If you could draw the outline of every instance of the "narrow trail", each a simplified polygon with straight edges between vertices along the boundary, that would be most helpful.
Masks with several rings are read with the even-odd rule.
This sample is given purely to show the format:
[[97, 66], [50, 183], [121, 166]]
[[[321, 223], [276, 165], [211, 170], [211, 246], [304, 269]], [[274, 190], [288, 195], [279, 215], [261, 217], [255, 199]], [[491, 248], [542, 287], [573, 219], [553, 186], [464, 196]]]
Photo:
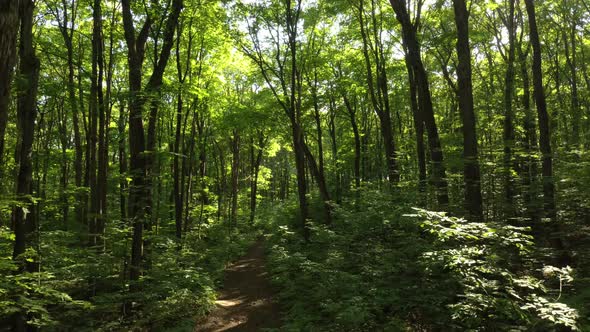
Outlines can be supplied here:
[[265, 267], [263, 244], [259, 239], [249, 250], [247, 254], [227, 268], [223, 287], [216, 302], [217, 306], [207, 317], [197, 323], [195, 332], [207, 332], [238, 331], [247, 332], [260, 331], [264, 328], [280, 328], [280, 310], [275, 300]]

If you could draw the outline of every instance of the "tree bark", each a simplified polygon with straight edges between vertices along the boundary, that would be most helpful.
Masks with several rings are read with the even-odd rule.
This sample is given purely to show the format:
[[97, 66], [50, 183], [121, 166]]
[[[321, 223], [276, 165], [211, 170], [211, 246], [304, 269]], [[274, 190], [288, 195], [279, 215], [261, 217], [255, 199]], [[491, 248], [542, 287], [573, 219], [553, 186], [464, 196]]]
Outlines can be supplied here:
[[354, 154], [354, 169], [355, 189], [359, 190], [361, 183], [361, 171], [360, 167], [361, 159], [361, 140], [358, 126], [356, 118], [356, 105], [353, 106], [346, 94], [342, 93], [343, 100], [345, 105], [348, 112], [349, 117], [353, 133], [355, 147]]
[[514, 113], [512, 105], [514, 90], [514, 86], [515, 70], [514, 66], [515, 58], [515, 0], [509, 0], [509, 12], [506, 22], [508, 33], [508, 48], [507, 67], [505, 75], [504, 106], [504, 121], [503, 130], [504, 150], [503, 163], [505, 182], [505, 200], [508, 217], [513, 217], [513, 199], [515, 194], [514, 181], [512, 176], [513, 164], [512, 149], [513, 151], [515, 137], [514, 128]]
[[[251, 143], [251, 172], [250, 211], [250, 223], [253, 223], [256, 215], [257, 199], [258, 180], [260, 168], [264, 151], [266, 144], [267, 139], [264, 134], [262, 130], [257, 130], [257, 141], [255, 147], [255, 141], [253, 136]], [[255, 154], [255, 150], [257, 151]]]
[[[8, 112], [10, 101], [11, 85], [16, 57], [16, 47], [19, 24], [19, 0], [5, 0], [0, 5], [0, 165], [4, 165], [5, 141], [5, 134], [8, 118]], [[2, 175], [4, 167], [0, 167], [0, 179], [2, 179]]]
[[418, 163], [419, 179], [418, 187], [420, 192], [426, 192], [426, 156], [424, 142], [424, 123], [422, 114], [418, 104], [417, 88], [417, 84], [411, 63], [411, 61], [408, 57], [408, 53], [406, 49], [405, 63], [408, 73], [408, 77], [410, 88], [410, 99], [412, 111], [414, 127], [416, 132], [416, 148]]
[[406, 57], [410, 62], [417, 89], [420, 113], [423, 117], [424, 124], [428, 135], [428, 142], [432, 164], [432, 177], [437, 193], [437, 200], [440, 207], [444, 209], [448, 205], [449, 199], [443, 153], [434, 114], [429, 84], [426, 71], [421, 58], [421, 53], [416, 31], [419, 22], [412, 23], [406, 7], [406, 0], [390, 0], [390, 3], [395, 12], [396, 16], [402, 27], [402, 38], [404, 45], [407, 49], [408, 53]]
[[232, 182], [231, 193], [232, 200], [231, 204], [230, 223], [233, 227], [237, 227], [237, 219], [238, 197], [239, 174], [240, 160], [240, 136], [238, 130], [233, 130], [233, 136], [230, 140], [230, 144], [232, 153], [231, 178]]
[[[575, 148], [579, 148], [580, 138], [580, 124], [582, 123], [581, 118], [579, 95], [578, 91], [577, 74], [576, 38], [576, 29], [577, 23], [574, 21], [569, 29], [569, 39], [567, 31], [562, 31], [565, 52], [566, 62], [570, 70], [570, 77], [569, 77], [571, 92], [571, 104], [572, 124], [571, 141]], [[570, 50], [570, 42], [571, 44], [571, 53]]]
[[[36, 245], [38, 227], [32, 194], [32, 173], [33, 169], [32, 158], [32, 151], [35, 134], [35, 123], [37, 112], [37, 95], [40, 65], [33, 46], [34, 4], [32, 0], [21, 0], [19, 8], [20, 20], [19, 69], [20, 83], [17, 89], [17, 122], [19, 134], [17, 150], [18, 172], [16, 183], [16, 195], [20, 205], [13, 210], [15, 238], [13, 250], [13, 259], [18, 261], [19, 271], [37, 272], [39, 268], [37, 257], [33, 257], [32, 262], [26, 262], [21, 255], [29, 248], [38, 249]], [[26, 324], [26, 313], [17, 313], [14, 324], [14, 331], [24, 331], [28, 328]]]
[[550, 122], [547, 107], [543, 85], [542, 70], [541, 46], [537, 28], [535, 8], [533, 0], [525, 0], [525, 5], [529, 20], [529, 36], [533, 51], [533, 63], [532, 67], [534, 95], [537, 111], [539, 130], [539, 144], [542, 157], [542, 169], [545, 216], [551, 220], [550, 225], [549, 234], [550, 242], [555, 249], [559, 251], [559, 256], [557, 260], [559, 264], [567, 265], [570, 260], [569, 254], [565, 250], [561, 236], [561, 224], [556, 220], [555, 189], [553, 179], [553, 160], [551, 142]]
[[[275, 98], [288, 117], [291, 127], [293, 150], [295, 159], [301, 226], [304, 239], [308, 242], [310, 234], [308, 224], [308, 220], [307, 184], [305, 168], [305, 145], [303, 132], [300, 126], [301, 120], [301, 101], [302, 93], [301, 70], [297, 56], [298, 43], [297, 39], [299, 19], [302, 9], [301, 0], [292, 1], [288, 0], [283, 2], [285, 10], [286, 46], [287, 51], [282, 54], [277, 54], [278, 71], [272, 71], [268, 70], [269, 65], [262, 55], [261, 44], [255, 31], [250, 31], [253, 43], [253, 49], [242, 45], [242, 50], [257, 64], [265, 81], [271, 90]], [[280, 88], [275, 84], [274, 79], [279, 81]], [[285, 67], [288, 66], [288, 73]]]
[[120, 100], [120, 106], [118, 124], [118, 150], [119, 172], [120, 179], [119, 182], [120, 211], [121, 216], [121, 220], [125, 221], [127, 218], [127, 204], [126, 200], [127, 182], [127, 169], [128, 171], [127, 163], [126, 138], [127, 135], [126, 130], [126, 126], [127, 122], [125, 119], [125, 100]]
[[[18, 165], [17, 186], [16, 196], [23, 206], [14, 209], [15, 239], [13, 255], [15, 259], [25, 252], [26, 247], [30, 246], [33, 239], [31, 235], [36, 229], [35, 213], [31, 212], [33, 208], [32, 191], [32, 151], [35, 134], [35, 122], [37, 114], [37, 108], [36, 103], [40, 64], [33, 47], [33, 17], [34, 5], [32, 0], [21, 1], [20, 8], [20, 40], [19, 51], [21, 84], [17, 91], [17, 115], [19, 134], [17, 152]], [[33, 272], [36, 268], [36, 263], [27, 264], [26, 270]]]
[[464, 0], [453, 0], [455, 16], [455, 22], [457, 30], [457, 43], [458, 65], [457, 70], [459, 98], [459, 107], [463, 123], [464, 167], [465, 197], [465, 206], [471, 219], [478, 220], [483, 220], [483, 215], [482, 198], [480, 185], [480, 171], [478, 157], [478, 145], [476, 131], [476, 119], [474, 110], [470, 46], [469, 45], [469, 35], [468, 24], [469, 14]]
[[[76, 186], [75, 202], [76, 218], [80, 221], [86, 220], [84, 213], [84, 208], [80, 202], [84, 196], [78, 192], [83, 183], [83, 149], [81, 141], [81, 137], [79, 121], [79, 105], [76, 99], [74, 76], [75, 77], [73, 50], [73, 26], [75, 18], [75, 3], [72, 1], [72, 7], [68, 18], [68, 8], [64, 5], [63, 11], [64, 15], [62, 19], [57, 18], [60, 27], [60, 31], [63, 38], [67, 53], [68, 79], [67, 83], [68, 101], [72, 113], [72, 117], [74, 136], [74, 182]], [[68, 21], [70, 22], [71, 28], [68, 28]]]
[[[395, 147], [387, 88], [387, 82], [382, 45], [378, 38], [376, 33], [374, 34], [376, 47], [375, 61], [376, 73], [374, 74], [371, 62], [371, 56], [369, 53], [369, 39], [364, 18], [364, 0], [361, 0], [358, 7], [359, 15], [358, 14], [361, 35], [363, 40], [363, 52], [367, 73], [367, 82], [372, 104], [380, 120], [380, 127], [383, 138], [384, 147], [388, 172], [388, 179], [390, 184], [394, 185], [399, 182], [400, 176], [397, 163], [397, 152]], [[373, 11], [373, 19], [375, 14]]]
[[[130, 100], [129, 107], [129, 134], [131, 183], [129, 189], [129, 215], [133, 224], [132, 248], [131, 253], [130, 280], [138, 280], [141, 273], [141, 264], [143, 253], [143, 229], [149, 217], [146, 218], [147, 206], [148, 202], [146, 198], [152, 192], [145, 186], [148, 164], [144, 152], [153, 150], [153, 140], [148, 140], [150, 145], [146, 147], [146, 141], [142, 117], [146, 94], [152, 96], [158, 92], [162, 84], [163, 73], [168, 61], [173, 42], [173, 36], [183, 4], [183, 0], [174, 0], [166, 21], [164, 41], [155, 69], [150, 77], [146, 87], [142, 89], [142, 70], [145, 53], [145, 46], [152, 23], [149, 14], [138, 34], [135, 30], [130, 0], [122, 0], [122, 6], [124, 33], [128, 51], [129, 83]], [[150, 123], [157, 118], [150, 114]]]
[[88, 140], [89, 144], [88, 169], [87, 168], [88, 183], [90, 190], [90, 206], [88, 218], [90, 236], [89, 241], [89, 246], [98, 246], [102, 237], [101, 233], [102, 213], [100, 206], [101, 204], [101, 187], [99, 184], [98, 172], [99, 160], [103, 162], [100, 149], [98, 149], [99, 141], [99, 127], [103, 126], [101, 135], [104, 134], [105, 111], [103, 90], [104, 60], [102, 26], [102, 9], [100, 0], [94, 0], [93, 7], [92, 57], [92, 64], [89, 117], [89, 125]]

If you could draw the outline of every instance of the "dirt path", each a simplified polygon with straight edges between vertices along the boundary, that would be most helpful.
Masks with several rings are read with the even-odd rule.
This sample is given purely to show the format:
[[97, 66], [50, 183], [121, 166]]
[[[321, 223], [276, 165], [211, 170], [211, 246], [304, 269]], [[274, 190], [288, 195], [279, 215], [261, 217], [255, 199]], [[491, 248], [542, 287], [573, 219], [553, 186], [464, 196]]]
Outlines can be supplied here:
[[279, 307], [274, 299], [272, 290], [264, 264], [264, 253], [261, 239], [249, 249], [248, 253], [229, 267], [226, 271], [224, 285], [216, 302], [217, 308], [208, 316], [197, 324], [195, 332], [244, 331], [242, 332], [259, 331], [264, 328], [276, 328], [280, 327]]

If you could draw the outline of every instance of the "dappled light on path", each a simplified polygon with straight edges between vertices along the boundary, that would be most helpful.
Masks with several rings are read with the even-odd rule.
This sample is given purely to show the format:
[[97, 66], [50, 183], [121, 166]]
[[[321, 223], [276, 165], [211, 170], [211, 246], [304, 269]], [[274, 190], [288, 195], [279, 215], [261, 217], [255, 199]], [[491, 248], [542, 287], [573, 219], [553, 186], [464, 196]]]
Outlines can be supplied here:
[[195, 332], [249, 331], [259, 331], [264, 328], [276, 328], [280, 326], [279, 308], [274, 298], [264, 265], [264, 254], [262, 244], [259, 240], [248, 252], [245, 256], [230, 266], [226, 271], [224, 286], [220, 291], [219, 297], [216, 302], [217, 308], [212, 311], [209, 316], [196, 324]]

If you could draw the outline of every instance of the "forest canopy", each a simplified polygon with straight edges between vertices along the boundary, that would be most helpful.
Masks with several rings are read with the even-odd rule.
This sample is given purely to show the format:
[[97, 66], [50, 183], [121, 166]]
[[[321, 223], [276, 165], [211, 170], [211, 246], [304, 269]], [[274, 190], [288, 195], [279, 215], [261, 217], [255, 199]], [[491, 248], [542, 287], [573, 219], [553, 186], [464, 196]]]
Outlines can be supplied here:
[[3, 0], [0, 7], [0, 331], [199, 330], [199, 321], [214, 310], [226, 267], [255, 243], [264, 245], [271, 284], [280, 304], [282, 331], [589, 331], [590, 325], [590, 0], [258, 0]]

